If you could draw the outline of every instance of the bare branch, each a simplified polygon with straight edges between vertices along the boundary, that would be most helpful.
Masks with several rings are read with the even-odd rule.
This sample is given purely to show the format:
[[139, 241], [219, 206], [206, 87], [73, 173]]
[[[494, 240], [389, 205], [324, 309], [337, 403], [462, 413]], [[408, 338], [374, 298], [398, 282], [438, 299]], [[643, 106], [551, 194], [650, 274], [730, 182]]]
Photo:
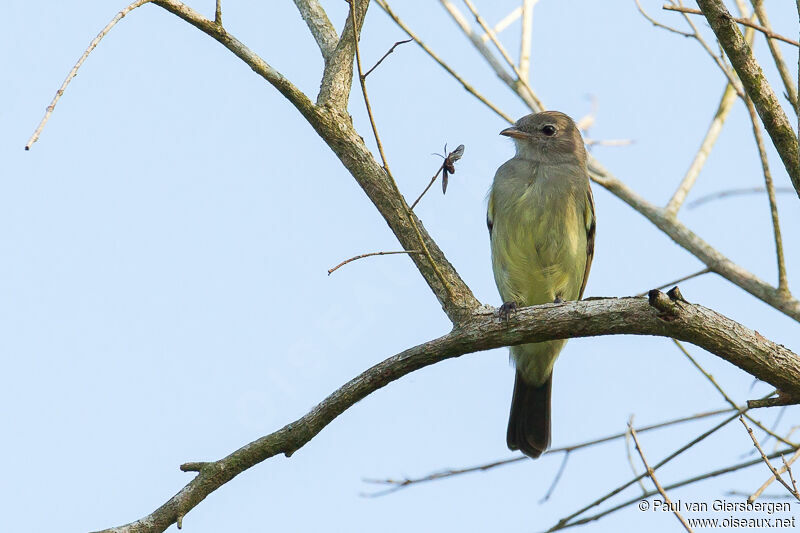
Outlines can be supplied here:
[[389, 255], [398, 254], [417, 254], [422, 252], [418, 250], [403, 250], [401, 251], [383, 251], [367, 253], [358, 255], [345, 260], [338, 264], [334, 267], [328, 270], [328, 275], [330, 275], [341, 267], [349, 263], [363, 258], [375, 256]]
[[[360, 37], [360, 33], [370, 0], [364, 0], [356, 3], [355, 12], [348, 16], [335, 49], [330, 54], [326, 62], [319, 93], [317, 97], [317, 105], [321, 107], [329, 106], [341, 110], [346, 109], [353, 79], [353, 61], [355, 53], [354, 42]], [[357, 27], [352, 26], [355, 19]]]
[[[502, 32], [514, 22], [522, 16], [523, 9], [522, 6], [516, 6], [509, 14], [504, 17], [493, 27], [493, 31], [497, 34]], [[484, 33], [480, 38], [484, 42], [488, 41], [490, 37], [488, 33]], [[534, 4], [539, 0], [533, 0]]]
[[645, 11], [641, 5], [639, 0], [634, 0], [636, 4], [638, 10], [643, 17], [644, 17], [656, 27], [661, 28], [676, 34], [686, 37], [694, 37], [695, 34], [682, 31], [670, 26], [664, 24], [659, 22], [652, 17]]
[[757, 114], [751, 99], [748, 96], [745, 101], [749, 114], [763, 172], [770, 208], [776, 252], [776, 256], [778, 275], [778, 290], [788, 293], [788, 283], [785, 264], [784, 252], [779, 219], [775, 189], [768, 163], [766, 149], [761, 133], [760, 127]]
[[683, 203], [694, 184], [722, 130], [723, 125], [736, 99], [737, 94], [733, 86], [727, 83], [715, 114], [704, 138], [690, 166], [677, 189], [668, 203], [665, 209], [667, 216], [675, 216]]
[[[774, 473], [756, 491], [747, 498], [747, 501], [752, 503], [761, 496], [766, 489], [777, 479]], [[792, 479], [790, 466], [800, 457], [800, 448], [791, 457], [788, 462], [784, 459], [784, 466], [777, 470], [777, 474], [779, 475], [789, 471]], [[794, 491], [798, 491], [792, 478]]]
[[[639, 298], [605, 299], [554, 304], [523, 308], [507, 321], [498, 321], [494, 308], [482, 308], [445, 336], [406, 350], [374, 366], [340, 388], [304, 416], [273, 433], [248, 444], [224, 458], [204, 466], [193, 480], [161, 507], [141, 520], [109, 531], [126, 532], [161, 532], [186, 514], [209, 494], [244, 471], [277, 454], [291, 455], [312, 439], [326, 426], [347, 409], [371, 393], [411, 372], [432, 364], [468, 353], [509, 345], [565, 338], [613, 334], [641, 334], [671, 337], [694, 343], [718, 355], [764, 381], [796, 394], [800, 388], [800, 358], [784, 347], [768, 340], [739, 324], [702, 306], [671, 300], [662, 293], [653, 290], [649, 302]], [[717, 430], [713, 428], [675, 452], [655, 466], [656, 470]]]
[[90, 54], [99, 43], [118, 22], [133, 10], [152, 1], [153, 0], [136, 0], [120, 11], [114, 17], [100, 32], [91, 42], [69, 73], [49, 105], [47, 106], [45, 114], [34, 132], [24, 147], [26, 151], [37, 141], [50, 117], [56, 105], [73, 78], [77, 75], [78, 71]]
[[295, 3], [303, 19], [306, 23], [319, 48], [324, 60], [326, 64], [336, 48], [339, 38], [323, 7], [319, 4], [318, 0], [294, 0]]
[[800, 198], [800, 154], [798, 150], [798, 140], [779, 102], [734, 20], [721, 0], [698, 0], [698, 4], [739, 76], [778, 152], [797, 192]]
[[516, 122], [509, 115], [505, 113], [475, 89], [460, 76], [432, 50], [393, 12], [388, 4], [385, 0], [375, 0], [376, 2], [399, 27], [410, 37], [435, 61], [456, 80], [462, 85], [462, 87], [499, 116], [509, 123]]
[[218, 25], [222, 26], [222, 13], [221, 0], [216, 0], [215, 13], [215, 17], [214, 22]]
[[[480, 15], [471, 0], [463, 0], [474, 17], [483, 30], [489, 35], [490, 39], [498, 50], [517, 78], [515, 85], [516, 92], [522, 94], [527, 94], [534, 104], [532, 110], [539, 113], [545, 109], [542, 103], [528, 83], [527, 79], [523, 77], [513, 60], [497, 38], [494, 32]], [[525, 90], [520, 90], [520, 86]]]
[[[730, 16], [730, 20], [735, 21], [735, 22], [752, 28], [762, 33], [768, 38], [782, 41], [795, 46], [800, 46], [799, 42], [788, 38], [772, 31], [765, 25], [759, 25], [746, 18], [738, 18]], [[682, 6], [664, 5], [663, 8], [664, 10], [680, 12], [686, 14], [704, 15], [703, 11], [697, 9], [687, 8]], [[756, 5], [756, 2], [752, 2], [755, 9]]]
[[[528, 83], [530, 79], [530, 59], [533, 24], [533, 9], [538, 0], [522, 0], [522, 26], [521, 31], [519, 69], [520, 77]], [[493, 28], [493, 32], [498, 33], [497, 28]]]
[[[767, 192], [766, 187], [752, 187], [748, 188], [744, 188], [725, 190], [702, 196], [686, 205], [690, 210], [700, 206], [713, 201], [730, 197], [757, 194], [763, 194]], [[793, 188], [789, 187], [775, 187], [775, 194], [786, 194], [795, 192]]]
[[[664, 490], [670, 490], [688, 485], [753, 466], [762, 463], [761, 458], [749, 461], [711, 471], [665, 486]], [[637, 496], [594, 515], [570, 522], [560, 523], [546, 531], [555, 531], [585, 524], [597, 520], [601, 518], [658, 493], [657, 491], [650, 491], [646, 494]], [[794, 451], [793, 449], [778, 451], [767, 456], [771, 459], [775, 458]]]
[[[797, 111], [798, 95], [797, 89], [785, 62], [783, 56], [779, 47], [773, 38], [769, 38], [769, 34], [766, 34], [767, 38], [766, 40], [775, 64], [785, 88], [789, 100], [792, 104], [794, 110]], [[771, 28], [766, 11], [763, 5], [763, 0], [750, 0], [755, 12], [761, 25], [772, 34]]]
[[[639, 441], [636, 432], [632, 426], [632, 422], [629, 422], [628, 427], [642, 462], [646, 470], [648, 475], [668, 506], [668, 508], [673, 508], [672, 503], [666, 492], [657, 479], [654, 471], [649, 465], [645, 457]], [[674, 509], [674, 513], [676, 517], [688, 532], [692, 533], [692, 530], [686, 521], [678, 511]]]
[[390, 54], [394, 52], [394, 51], [399, 45], [407, 43], [413, 41], [410, 37], [409, 39], [395, 42], [393, 46], [378, 60], [376, 64], [367, 71], [363, 76], [365, 78], [377, 68]]
[[[722, 388], [713, 376], [695, 360], [681, 342], [675, 339], [672, 339], [674, 343], [679, 349], [689, 360], [692, 364], [712, 385], [720, 393], [724, 399], [733, 409], [742, 410], [743, 408], [736, 403]], [[755, 419], [750, 415], [745, 413], [745, 417], [767, 434], [786, 445], [796, 448], [798, 444], [791, 442], [777, 434], [773, 431], [767, 428], [759, 421]]]
[[779, 391], [777, 397], [771, 397], [762, 399], [750, 400], [747, 401], [748, 408], [753, 409], [757, 408], [786, 406], [800, 404], [800, 396], [796, 396]]
[[785, 294], [734, 263], [695, 234], [675, 218], [667, 216], [665, 210], [650, 203], [629, 188], [606, 169], [593, 157], [589, 155], [589, 169], [591, 178], [644, 216], [681, 246], [707, 265], [710, 270], [722, 276], [746, 291], [796, 320], [800, 321], [800, 302], [794, 298]]
[[[705, 274], [711, 272], [710, 268], [706, 268], [696, 272], [661, 285], [655, 288], [661, 290], [667, 287], [675, 285], [682, 282]], [[646, 296], [649, 291], [645, 291], [634, 296], [640, 297]]]
[[[439, 0], [462, 31], [470, 40], [478, 51], [484, 58], [500, 79], [516, 94], [520, 97], [531, 110], [536, 111], [542, 111], [537, 99], [531, 92], [520, 90], [520, 83], [511, 76], [502, 65], [502, 63], [497, 59], [477, 32], [473, 31], [472, 27], [466, 18], [450, 0]], [[495, 33], [485, 30], [486, 34], [492, 37]]]
[[[487, 471], [499, 467], [526, 460], [525, 456], [519, 456], [490, 462], [475, 466], [443, 470], [417, 478], [405, 478], [400, 480], [388, 479], [365, 479], [366, 482], [393, 486], [393, 490], [388, 490], [373, 494], [367, 494], [367, 496], [380, 496], [415, 484], [438, 480], [470, 473]], [[722, 414], [733, 413], [735, 410], [729, 408], [716, 410], [679, 418], [641, 427], [636, 430], [640, 433], [650, 431]], [[545, 455], [553, 455], [557, 453], [569, 454], [574, 451], [624, 438], [629, 433], [626, 431], [612, 435], [575, 444], [550, 449], [544, 452]]]
[[746, 429], [754, 445], [759, 452], [764, 462], [772, 473], [776, 480], [784, 486], [788, 492], [794, 496], [800, 502], [800, 495], [793, 487], [786, 483], [775, 468], [771, 464], [767, 455], [761, 447], [756, 438], [752, 429], [748, 426], [743, 417], [740, 416], [739, 419]]

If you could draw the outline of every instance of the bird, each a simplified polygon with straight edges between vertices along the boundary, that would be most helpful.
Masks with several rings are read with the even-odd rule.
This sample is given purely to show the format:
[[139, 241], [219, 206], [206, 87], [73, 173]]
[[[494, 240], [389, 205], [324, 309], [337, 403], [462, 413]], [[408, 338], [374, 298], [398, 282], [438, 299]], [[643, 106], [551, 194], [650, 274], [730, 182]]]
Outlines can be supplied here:
[[[516, 154], [497, 169], [488, 195], [487, 224], [490, 236], [492, 269], [503, 304], [498, 311], [505, 320], [519, 307], [582, 299], [593, 258], [596, 226], [594, 204], [588, 175], [586, 149], [578, 127], [568, 115], [557, 111], [544, 111], [524, 116], [499, 134], [512, 138], [516, 149]], [[553, 366], [567, 340], [553, 340], [510, 347], [510, 357], [515, 367], [515, 380], [507, 432], [507, 445], [510, 450], [519, 450], [530, 458], [537, 458], [549, 447], [551, 439], [551, 399]]]

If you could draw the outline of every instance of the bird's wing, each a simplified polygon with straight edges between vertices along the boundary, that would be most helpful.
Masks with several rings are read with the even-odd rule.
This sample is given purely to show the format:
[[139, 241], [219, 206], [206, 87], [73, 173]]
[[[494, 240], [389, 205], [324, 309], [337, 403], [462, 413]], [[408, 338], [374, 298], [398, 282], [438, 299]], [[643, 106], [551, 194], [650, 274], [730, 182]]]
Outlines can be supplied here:
[[487, 220], [486, 220], [489, 233], [491, 239], [492, 234], [493, 222], [493, 191], [490, 191], [488, 201], [487, 216]]
[[587, 198], [584, 215], [584, 219], [586, 231], [586, 255], [587, 253], [584, 275], [579, 295], [579, 298], [582, 298], [587, 282], [593, 257], [596, 227], [594, 201], [590, 186], [587, 190]]

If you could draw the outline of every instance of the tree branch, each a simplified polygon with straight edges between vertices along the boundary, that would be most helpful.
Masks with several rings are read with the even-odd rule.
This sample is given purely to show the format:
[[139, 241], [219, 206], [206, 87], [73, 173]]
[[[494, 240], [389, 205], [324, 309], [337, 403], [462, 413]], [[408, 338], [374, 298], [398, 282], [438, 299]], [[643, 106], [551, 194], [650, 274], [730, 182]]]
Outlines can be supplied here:
[[628, 425], [629, 430], [634, 442], [637, 451], [648, 475], [658, 491], [664, 499], [667, 504], [668, 508], [672, 508], [676, 517], [687, 532], [692, 533], [692, 530], [686, 521], [676, 508], [673, 507], [670, 499], [665, 490], [656, 477], [654, 472], [647, 462], [636, 432], [631, 421]]
[[[355, 10], [353, 14], [348, 16], [335, 49], [331, 53], [325, 66], [319, 94], [317, 98], [317, 105], [333, 107], [340, 110], [346, 110], [353, 78], [353, 63], [355, 52], [354, 39], [360, 38], [360, 33], [369, 4], [371, 0], [363, 0], [357, 3], [354, 9], [351, 3], [351, 10]], [[355, 18], [357, 26], [354, 31], [352, 20]]]
[[759, 334], [707, 308], [674, 300], [657, 291], [652, 291], [649, 300], [639, 298], [603, 299], [522, 308], [507, 321], [498, 320], [495, 308], [482, 308], [444, 336], [406, 350], [375, 365], [340, 388], [304, 416], [273, 433], [248, 444], [223, 459], [203, 465], [195, 478], [167, 502], [145, 518], [124, 526], [107, 530], [119, 533], [144, 532], [161, 532], [180, 519], [212, 492], [252, 466], [278, 454], [292, 455], [347, 409], [368, 395], [411, 372], [435, 363], [469, 353], [510, 345], [573, 337], [620, 334], [654, 335], [675, 338], [696, 344], [784, 391], [794, 394], [800, 393], [800, 357], [784, 347], [764, 338]]
[[800, 322], [800, 302], [782, 291], [770, 285], [730, 260], [690, 230], [679, 221], [667, 215], [665, 210], [650, 203], [636, 193], [615, 177], [594, 158], [589, 155], [589, 165], [590, 177], [644, 216], [682, 247], [699, 259], [710, 269], [761, 300], [796, 320]]
[[800, 196], [800, 156], [798, 152], [798, 141], [790, 124], [779, 102], [741, 33], [735, 21], [724, 5], [721, 0], [698, 0], [698, 4], [735, 69], [754, 105], [781, 158], [799, 198]]
[[[441, 304], [443, 309], [450, 319], [455, 322], [468, 315], [480, 304], [452, 266], [436, 243], [431, 239], [421, 222], [413, 213], [406, 215], [408, 207], [403, 198], [396, 191], [384, 170], [373, 157], [360, 134], [356, 131], [346, 110], [330, 106], [315, 106], [305, 94], [253, 52], [225, 30], [178, 0], [152, 0], [158, 5], [193, 25], [222, 44], [271, 84], [292, 103], [339, 158], [379, 211], [405, 250], [415, 250], [419, 248], [421, 239], [428, 251], [432, 262], [425, 256], [414, 254], [410, 256]], [[357, 13], [364, 8], [365, 1], [357, 3]], [[337, 51], [344, 46], [340, 41]], [[447, 285], [441, 283], [440, 274]]]
[[94, 49], [99, 43], [118, 22], [133, 10], [152, 1], [153, 0], [136, 0], [117, 13], [114, 17], [98, 34], [92, 41], [76, 63], [70, 71], [51, 102], [46, 108], [46, 112], [36, 129], [24, 147], [26, 151], [37, 141], [54, 110], [56, 105], [72, 80], [77, 74], [79, 69]]
[[303, 19], [306, 23], [320, 50], [326, 65], [337, 46], [339, 38], [324, 9], [317, 0], [294, 0], [295, 3]]
[[725, 121], [736, 100], [737, 95], [735, 89], [730, 83], [726, 83], [720, 102], [705, 136], [691, 164], [679, 186], [665, 208], [667, 216], [676, 216], [679, 210], [697, 179], [713, 147], [721, 132]]

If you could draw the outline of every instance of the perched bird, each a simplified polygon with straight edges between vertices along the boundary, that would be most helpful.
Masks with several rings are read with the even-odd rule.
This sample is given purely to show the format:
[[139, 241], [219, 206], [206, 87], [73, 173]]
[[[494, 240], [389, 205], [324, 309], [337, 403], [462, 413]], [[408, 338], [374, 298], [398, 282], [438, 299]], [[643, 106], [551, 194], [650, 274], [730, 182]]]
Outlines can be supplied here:
[[[492, 266], [497, 287], [504, 303], [499, 311], [505, 318], [518, 307], [581, 299], [592, 262], [595, 232], [594, 205], [587, 172], [585, 147], [580, 132], [571, 118], [560, 112], [546, 111], [525, 116], [499, 134], [513, 138], [517, 154], [497, 169], [489, 195], [487, 219], [491, 243]], [[510, 355], [517, 369], [507, 434], [507, 445], [512, 450], [518, 449], [531, 458], [539, 457], [550, 444], [550, 421], [552, 374], [554, 363], [567, 340], [557, 340], [510, 347]]]

